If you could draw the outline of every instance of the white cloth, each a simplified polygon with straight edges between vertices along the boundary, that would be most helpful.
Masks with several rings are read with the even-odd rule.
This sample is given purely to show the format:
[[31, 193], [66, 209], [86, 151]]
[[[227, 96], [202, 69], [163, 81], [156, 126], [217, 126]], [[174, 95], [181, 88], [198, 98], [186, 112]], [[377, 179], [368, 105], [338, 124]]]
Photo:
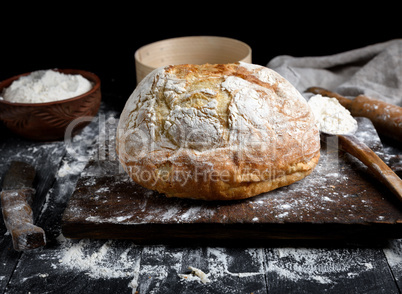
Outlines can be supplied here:
[[363, 94], [371, 98], [382, 100], [397, 105], [402, 106], [402, 39], [389, 40], [390, 41], [332, 55], [315, 57], [295, 57], [284, 55], [273, 58], [266, 66], [278, 72], [287, 79], [302, 93], [309, 87], [316, 86], [324, 88], [338, 93], [349, 98], [353, 98], [359, 94]]

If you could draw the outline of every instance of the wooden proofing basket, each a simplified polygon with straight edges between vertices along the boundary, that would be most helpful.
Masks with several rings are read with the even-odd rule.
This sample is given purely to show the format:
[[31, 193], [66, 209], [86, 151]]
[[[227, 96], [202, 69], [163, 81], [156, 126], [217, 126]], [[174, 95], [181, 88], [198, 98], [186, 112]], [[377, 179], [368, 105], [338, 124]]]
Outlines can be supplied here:
[[206, 63], [217, 64], [222, 64], [243, 61], [251, 64], [251, 48], [245, 43], [238, 40], [224, 37], [208, 36], [191, 36], [168, 39], [152, 43], [139, 48], [135, 53], [136, 78], [138, 83], [148, 74], [154, 69], [162, 66], [180, 64], [202, 64]]

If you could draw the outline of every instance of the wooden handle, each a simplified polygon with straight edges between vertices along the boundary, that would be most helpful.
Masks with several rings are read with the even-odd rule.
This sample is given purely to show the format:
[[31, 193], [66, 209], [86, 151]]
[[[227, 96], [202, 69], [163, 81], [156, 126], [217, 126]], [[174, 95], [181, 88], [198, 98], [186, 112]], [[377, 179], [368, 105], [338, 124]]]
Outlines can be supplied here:
[[33, 215], [32, 210], [29, 204], [31, 201], [34, 190], [32, 189], [23, 189], [19, 190], [10, 190], [2, 191], [1, 198], [2, 211], [5, 224], [12, 237], [14, 249], [19, 251], [37, 248], [45, 245], [45, 233], [43, 229], [33, 224]]
[[364, 163], [374, 174], [377, 178], [391, 190], [398, 198], [402, 203], [402, 180], [373, 152], [368, 146], [361, 142], [355, 137], [351, 135], [339, 135], [338, 138], [339, 138], [340, 148], [354, 156]]
[[361, 95], [352, 100], [335, 93], [319, 87], [312, 87], [307, 89], [308, 92], [319, 94], [323, 96], [332, 97], [336, 98], [340, 103], [342, 105], [350, 111], [353, 116], [358, 117], [365, 117], [370, 119], [378, 132], [395, 140], [402, 142], [402, 107], [397, 106], [392, 104], [377, 100]]
[[363, 95], [359, 95], [353, 100], [349, 110], [353, 116], [361, 116], [369, 118], [372, 121], [378, 132], [392, 138], [402, 142], [402, 107], [401, 107], [367, 97]]

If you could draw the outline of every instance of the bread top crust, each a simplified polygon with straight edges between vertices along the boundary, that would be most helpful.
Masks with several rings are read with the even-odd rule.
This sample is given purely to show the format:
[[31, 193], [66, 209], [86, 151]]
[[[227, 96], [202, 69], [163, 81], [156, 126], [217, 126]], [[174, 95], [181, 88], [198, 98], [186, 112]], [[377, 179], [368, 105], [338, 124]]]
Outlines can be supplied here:
[[[234, 182], [257, 181], [266, 181], [280, 174], [291, 173], [299, 163], [309, 163], [312, 158], [318, 158], [320, 149], [319, 134], [313, 115], [305, 99], [287, 80], [271, 69], [258, 65], [243, 63], [228, 64], [180, 65], [163, 67], [155, 70], [142, 80], [128, 100], [120, 118], [117, 136], [117, 151], [123, 166], [140, 166], [151, 168], [170, 170], [174, 167], [190, 170], [194, 168], [204, 171], [228, 170], [235, 175]], [[265, 175], [254, 171], [268, 171]], [[314, 168], [314, 166], [301, 168], [306, 170]]]

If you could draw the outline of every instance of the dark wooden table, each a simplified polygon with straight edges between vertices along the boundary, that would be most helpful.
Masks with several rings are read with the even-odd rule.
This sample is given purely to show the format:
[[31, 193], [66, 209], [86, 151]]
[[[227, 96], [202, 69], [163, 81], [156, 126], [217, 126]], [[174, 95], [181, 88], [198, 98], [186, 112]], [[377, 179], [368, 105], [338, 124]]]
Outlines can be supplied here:
[[[22, 160], [33, 164], [37, 170], [36, 199], [33, 206], [36, 223], [45, 230], [47, 239], [46, 247], [20, 253], [13, 250], [11, 238], [6, 229], [2, 220], [0, 220], [0, 293], [188, 293], [310, 293], [387, 293], [401, 293], [402, 285], [402, 239], [361, 241], [356, 240], [331, 241], [305, 240], [268, 240], [261, 244], [248, 240], [226, 244], [208, 244], [208, 239], [199, 244], [167, 244], [141, 245], [129, 240], [71, 240], [64, 237], [61, 231], [61, 220], [68, 201], [74, 190], [81, 173], [94, 150], [96, 140], [108, 141], [110, 135], [104, 127], [108, 123], [115, 123], [120, 114], [104, 104], [95, 120], [70, 142], [33, 142], [17, 137], [2, 126], [0, 128], [0, 176], [4, 175], [11, 160]], [[192, 273], [189, 267], [197, 268], [206, 274], [206, 280]], [[401, 154], [402, 150], [394, 146], [387, 146], [386, 151], [395, 155]], [[401, 157], [393, 156], [388, 160], [399, 161]]]

